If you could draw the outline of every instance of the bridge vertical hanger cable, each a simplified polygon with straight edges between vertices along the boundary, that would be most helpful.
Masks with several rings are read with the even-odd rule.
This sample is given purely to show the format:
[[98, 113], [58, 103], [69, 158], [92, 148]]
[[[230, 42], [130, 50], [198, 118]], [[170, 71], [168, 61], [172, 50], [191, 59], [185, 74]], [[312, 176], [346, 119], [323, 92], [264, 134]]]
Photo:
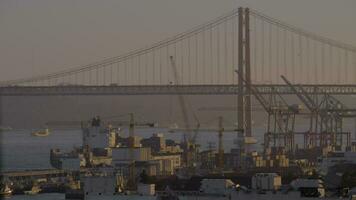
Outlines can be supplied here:
[[116, 82], [119, 86], [120, 84], [120, 62], [118, 62], [117, 65], [117, 72], [116, 79], [117, 81]]
[[302, 43], [302, 38], [301, 34], [298, 34], [298, 47], [299, 61], [299, 65], [298, 70], [297, 70], [299, 75], [298, 78], [300, 79], [298, 79], [301, 83], [302, 81], [302, 77], [304, 77], [303, 74], [303, 58]]
[[[353, 77], [352, 80], [353, 80], [352, 84], [355, 84], [356, 82], [356, 53], [354, 52], [352, 52], [352, 57], [353, 63], [352, 68], [354, 69], [354, 73], [352, 77]], [[355, 131], [356, 133], [356, 130]]]
[[113, 77], [112, 79], [113, 75], [113, 65], [110, 65], [110, 86], [112, 83], [112, 81]]
[[137, 60], [137, 56], [136, 56], [132, 58], [131, 59], [131, 68], [130, 66], [131, 70], [130, 69], [131, 77], [131, 85], [135, 85], [135, 82], [137, 85], [135, 76], [136, 74], [134, 73], [135, 69], [134, 71], [135, 67], [135, 57]]
[[78, 79], [77, 81], [78, 77], [77, 74], [79, 73], [74, 73], [75, 85], [78, 85]]
[[270, 24], [268, 24], [269, 29], [268, 38], [269, 38], [268, 41], [268, 50], [269, 48], [268, 53], [269, 60], [268, 73], [268, 80], [271, 81], [272, 79], [272, 67], [273, 69], [272, 62], [272, 25]]
[[198, 67], [198, 63], [199, 65], [198, 60], [199, 56], [198, 55], [198, 34], [195, 34], [195, 84], [199, 84], [199, 76], [198, 71], [199, 73]]
[[210, 30], [209, 35], [210, 43], [209, 41], [210, 45], [210, 74], [211, 78], [210, 83], [213, 83], [213, 79], [214, 81], [213, 77], [214, 73], [213, 68], [213, 26], [210, 26]]
[[127, 59], [125, 59], [124, 62], [124, 80], [123, 78], [124, 82], [123, 85], [128, 85], [127, 82], [128, 84], [128, 79], [127, 64]]
[[296, 65], [295, 58], [295, 44], [294, 46], [295, 40], [295, 35], [294, 33], [290, 33], [291, 41], [291, 59], [292, 59], [291, 63], [292, 73], [292, 81], [295, 82], [295, 69]]
[[202, 54], [202, 76], [203, 74], [202, 80], [203, 84], [206, 84], [205, 77], [207, 76], [206, 71], [206, 66], [205, 62], [206, 64], [205, 58], [206, 60], [205, 52], [206, 54], [206, 43], [205, 45], [206, 39], [206, 33], [205, 35], [206, 30], [205, 29], [202, 33], [202, 52], [201, 50]]
[[103, 77], [104, 81], [103, 79], [103, 85], [106, 85], [106, 67], [105, 66], [101, 68], [103, 68]]
[[326, 77], [325, 76], [325, 44], [323, 43], [321, 43], [322, 47], [321, 45], [321, 80], [322, 84], [325, 84]]
[[279, 29], [280, 28], [276, 27], [276, 77], [273, 78], [275, 78], [275, 82], [273, 83], [278, 83], [279, 81], [280, 72], [279, 51], [279, 39], [280, 41], [279, 34]]
[[220, 25], [219, 23], [216, 27], [217, 31], [217, 37], [216, 35], [217, 39], [217, 84], [221, 83], [220, 82], [220, 66], [221, 68], [220, 63]]
[[155, 85], [156, 83], [156, 79], [155, 81], [156, 76], [154, 75], [156, 74], [155, 67], [156, 69], [155, 62], [155, 50], [153, 50], [152, 53], [152, 85]]
[[[236, 66], [235, 65], [235, 26], [236, 28], [235, 23], [235, 18], [236, 20], [235, 16], [233, 19], [232, 17], [231, 24], [232, 22], [231, 26], [232, 30], [231, 32], [232, 48], [231, 46], [232, 50], [232, 69], [231, 71], [233, 72], [234, 71]], [[235, 76], [233, 75], [232, 78], [232, 84], [235, 84]], [[233, 74], [234, 74], [235, 73], [231, 73]]]
[[253, 41], [254, 45], [253, 45], [254, 50], [253, 63], [253, 69], [254, 79], [257, 81], [261, 81], [259, 80], [258, 79], [258, 74], [257, 76], [258, 66], [258, 54], [257, 56], [258, 52], [258, 40], [257, 31], [258, 33], [257, 28], [256, 18], [254, 15], [253, 20]]
[[86, 77], [87, 73], [87, 71], [84, 71], [82, 74], [82, 81], [83, 85], [87, 85]]
[[348, 78], [349, 71], [348, 66], [348, 62], [349, 64], [348, 59], [348, 51], [344, 49], [345, 56], [344, 54], [345, 58], [345, 79], [344, 79], [347, 84], [349, 83]]
[[317, 56], [318, 56], [317, 53], [317, 45], [316, 41], [313, 41], [313, 58], [312, 56], [313, 60], [314, 74], [314, 79], [315, 83], [319, 84], [317, 83], [319, 83], [318, 76], [318, 66], [317, 59], [318, 61]]
[[262, 44], [261, 51], [261, 62], [262, 80], [263, 84], [265, 81], [265, 22], [263, 21], [261, 21], [261, 30], [262, 28], [261, 33], [261, 46]]
[[339, 84], [341, 80], [341, 72], [340, 68], [341, 64], [341, 51], [338, 47], [337, 50], [337, 55], [338, 57], [336, 69], [337, 69], [337, 84]]
[[184, 81], [184, 76], [185, 78], [184, 73], [184, 65], [185, 67], [184, 60], [184, 40], [181, 40], [180, 50], [181, 62], [181, 82], [183, 85]]
[[162, 85], [162, 48], [160, 48], [159, 51], [159, 69], [160, 67], [159, 74], [160, 74], [159, 77], [160, 77], [159, 80], [159, 84]]
[[331, 45], [329, 45], [329, 70], [328, 68], [329, 74], [328, 72], [329, 76], [329, 81], [333, 83], [334, 81], [333, 82], [334, 78], [334, 72], [333, 74], [334, 69], [333, 71], [334, 66], [333, 61], [334, 63], [333, 56], [333, 46]]
[[187, 43], [188, 47], [188, 59], [187, 57], [188, 61], [188, 65], [187, 63], [188, 67], [188, 71], [187, 69], [188, 73], [188, 83], [191, 84], [192, 84], [191, 75], [191, 70], [192, 72], [191, 65], [191, 47], [190, 49], [191, 45], [191, 37], [188, 37], [188, 45]]
[[354, 52], [352, 52], [353, 66], [352, 66], [354, 70], [354, 75], [352, 80], [353, 80], [352, 84], [355, 84], [356, 82], [356, 53]]
[[227, 33], [227, 21], [225, 21], [224, 24], [224, 65], [225, 81], [224, 79], [223, 84], [226, 84], [228, 79], [228, 63], [227, 65], [228, 61], [228, 51], [227, 36], [228, 38]]
[[[165, 69], [166, 67], [167, 84], [170, 84], [171, 79], [171, 75], [170, 71], [168, 67], [169, 66], [170, 50], [169, 45], [167, 45], [166, 48], [166, 64]], [[177, 60], [176, 45], [176, 41], [173, 45], [173, 52], [174, 58], [176, 58]]]
[[89, 70], [88, 73], [88, 79], [89, 85], [92, 85], [92, 70]]
[[149, 84], [148, 83], [148, 64], [149, 66], [148, 59], [148, 52], [146, 52], [145, 55], [145, 85]]
[[286, 31], [287, 30], [283, 29], [283, 49], [284, 53], [283, 54], [284, 72], [285, 76], [289, 76], [288, 72], [287, 57], [287, 38]]
[[307, 58], [306, 58], [307, 60], [306, 65], [307, 71], [306, 69], [307, 77], [307, 83], [310, 84], [310, 73], [312, 73], [308, 70], [311, 68], [310, 61], [310, 43], [309, 38], [306, 38], [306, 54]]
[[107, 68], [103, 67], [102, 66], [103, 76], [103, 85], [107, 84], [106, 83], [106, 70], [105, 69]]
[[138, 74], [138, 82], [140, 86], [142, 84], [141, 79], [141, 70], [142, 72], [141, 67], [141, 55], [138, 55], [138, 64], [137, 62], [138, 68], [137, 66], [138, 70], [137, 72]]

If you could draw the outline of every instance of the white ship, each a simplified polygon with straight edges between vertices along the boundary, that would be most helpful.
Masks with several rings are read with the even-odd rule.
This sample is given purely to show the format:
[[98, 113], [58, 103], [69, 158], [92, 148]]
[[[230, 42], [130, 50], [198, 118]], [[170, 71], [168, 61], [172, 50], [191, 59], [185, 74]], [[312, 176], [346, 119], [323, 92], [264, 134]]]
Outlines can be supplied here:
[[49, 135], [50, 133], [49, 129], [47, 128], [43, 130], [33, 131], [31, 134], [34, 136], [45, 137]]
[[0, 131], [5, 131], [3, 132], [8, 131], [14, 130], [10, 127], [0, 127]]

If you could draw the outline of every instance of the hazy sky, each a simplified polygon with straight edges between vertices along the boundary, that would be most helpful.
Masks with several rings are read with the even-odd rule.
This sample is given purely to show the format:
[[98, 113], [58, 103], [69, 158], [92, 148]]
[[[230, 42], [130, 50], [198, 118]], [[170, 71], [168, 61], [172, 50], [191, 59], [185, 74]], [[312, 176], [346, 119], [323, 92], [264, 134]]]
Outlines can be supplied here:
[[116, 56], [131, 50], [145, 46], [188, 29], [217, 17], [239, 6], [247, 6], [273, 17], [315, 33], [356, 46], [356, 0], [0, 0], [0, 80], [8, 80], [53, 72], [93, 62], [109, 57]]

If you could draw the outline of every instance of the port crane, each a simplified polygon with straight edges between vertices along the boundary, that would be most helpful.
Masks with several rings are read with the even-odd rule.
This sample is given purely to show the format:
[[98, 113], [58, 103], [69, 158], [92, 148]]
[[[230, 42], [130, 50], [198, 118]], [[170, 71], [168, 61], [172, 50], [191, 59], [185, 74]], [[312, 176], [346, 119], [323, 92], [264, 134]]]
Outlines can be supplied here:
[[[335, 148], [340, 148], [343, 144], [343, 135], [346, 135], [346, 145], [349, 146], [350, 142], [351, 136], [349, 132], [343, 132], [343, 122], [344, 118], [356, 118], [356, 109], [350, 109], [344, 104], [336, 98], [328, 94], [310, 96], [300, 85], [293, 85], [285, 76], [281, 76], [284, 82], [291, 88], [293, 92], [302, 102], [308, 109], [310, 113], [310, 124], [308, 132], [305, 136], [305, 146], [314, 147], [320, 146], [321, 147], [325, 147], [330, 145]], [[318, 90], [318, 86], [313, 89]]]
[[[183, 136], [183, 160], [184, 160], [187, 167], [194, 167], [194, 164], [196, 160], [197, 148], [196, 140], [200, 127], [200, 123], [198, 118], [194, 111], [193, 110], [193, 115], [194, 119], [196, 122], [196, 126], [192, 129], [189, 121], [186, 101], [183, 95], [179, 94], [178, 95], [178, 99], [182, 113], [184, 125], [185, 127], [185, 132]], [[180, 85], [180, 84], [177, 67], [174, 59], [173, 56], [170, 56], [170, 62], [173, 70], [174, 80], [176, 85]], [[193, 136], [191, 132], [191, 131], [193, 131]]]
[[[283, 97], [276, 91], [273, 92], [273, 94], [270, 94], [268, 99], [263, 96], [255, 87], [251, 85], [250, 90], [255, 97], [261, 105], [268, 115], [267, 129], [264, 135], [264, 149], [265, 151], [271, 147], [281, 147], [285, 148], [289, 152], [294, 152], [294, 141], [295, 121], [296, 115], [300, 113], [300, 105], [289, 105]], [[246, 85], [247, 81], [240, 75], [238, 71], [235, 71], [239, 76]], [[275, 153], [281, 153], [280, 151]]]

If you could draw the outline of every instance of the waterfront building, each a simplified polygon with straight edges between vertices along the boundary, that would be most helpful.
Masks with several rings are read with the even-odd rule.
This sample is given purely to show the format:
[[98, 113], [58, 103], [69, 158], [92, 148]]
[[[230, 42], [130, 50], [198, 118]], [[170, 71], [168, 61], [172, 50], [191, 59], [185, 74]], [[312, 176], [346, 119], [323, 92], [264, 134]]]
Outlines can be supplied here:
[[173, 175], [177, 169], [179, 169], [181, 166], [181, 154], [179, 153], [161, 153], [157, 154], [154, 154], [153, 156], [153, 160], [159, 161], [160, 165], [159, 172], [160, 175]]

